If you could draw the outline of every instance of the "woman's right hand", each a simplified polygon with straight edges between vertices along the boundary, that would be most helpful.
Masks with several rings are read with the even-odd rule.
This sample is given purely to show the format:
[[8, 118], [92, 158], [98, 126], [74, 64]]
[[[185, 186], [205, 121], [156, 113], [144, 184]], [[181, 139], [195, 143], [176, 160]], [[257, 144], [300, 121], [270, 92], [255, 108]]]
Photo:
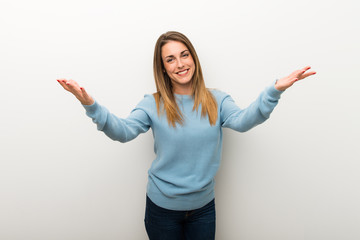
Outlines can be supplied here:
[[70, 92], [84, 105], [91, 105], [95, 102], [93, 98], [89, 95], [87, 93], [84, 88], [79, 86], [79, 85], [76, 81], [69, 79], [71, 80], [61, 79], [57, 79], [57, 80], [64, 89]]

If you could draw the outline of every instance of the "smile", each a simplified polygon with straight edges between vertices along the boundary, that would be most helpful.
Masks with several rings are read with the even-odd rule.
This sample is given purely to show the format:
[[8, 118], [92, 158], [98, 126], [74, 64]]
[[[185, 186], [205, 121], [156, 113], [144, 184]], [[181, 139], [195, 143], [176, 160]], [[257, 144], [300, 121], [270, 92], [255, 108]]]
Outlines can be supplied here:
[[189, 70], [190, 69], [187, 69], [180, 72], [175, 73], [181, 76], [183, 76], [187, 74]]

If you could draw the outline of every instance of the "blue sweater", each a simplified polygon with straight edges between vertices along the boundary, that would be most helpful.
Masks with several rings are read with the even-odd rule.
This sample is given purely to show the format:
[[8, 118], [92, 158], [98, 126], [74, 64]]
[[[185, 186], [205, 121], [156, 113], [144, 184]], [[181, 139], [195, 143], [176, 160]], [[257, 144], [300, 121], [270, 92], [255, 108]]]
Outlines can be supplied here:
[[219, 168], [222, 146], [222, 127], [226, 127], [240, 132], [244, 132], [268, 119], [279, 99], [282, 92], [275, 89], [273, 84], [262, 92], [255, 102], [245, 109], [240, 109], [229, 95], [217, 90], [210, 90], [218, 103], [218, 118], [215, 125], [211, 126], [207, 118], [201, 117], [201, 105], [198, 112], [193, 110], [194, 101], [190, 95], [175, 95], [178, 104], [183, 114], [185, 120], [183, 125], [176, 124], [176, 129], [169, 125], [166, 118], [166, 114], [158, 116], [155, 101], [153, 95], [145, 95], [143, 100], [139, 102], [127, 118], [123, 119], [111, 114], [107, 109], [96, 102], [90, 106], [84, 105], [86, 113], [97, 125], [97, 129], [104, 132], [109, 138], [122, 142], [126, 142], [132, 140], [140, 134], [146, 132], [151, 127], [154, 139], [154, 149], [156, 156], [148, 172], [147, 196], [157, 205], [164, 208], [174, 210], [192, 210], [204, 206], [214, 198], [214, 178]]

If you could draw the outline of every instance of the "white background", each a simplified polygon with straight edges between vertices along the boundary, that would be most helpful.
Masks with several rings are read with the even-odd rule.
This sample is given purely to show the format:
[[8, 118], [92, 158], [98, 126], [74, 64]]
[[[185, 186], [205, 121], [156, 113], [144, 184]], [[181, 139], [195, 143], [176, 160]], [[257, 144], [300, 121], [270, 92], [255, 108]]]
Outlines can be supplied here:
[[181, 31], [192, 41], [200, 58], [207, 86], [230, 93], [241, 108], [249, 105], [267, 85], [297, 69], [309, 64], [318, 74], [294, 85], [284, 93], [270, 120], [246, 133], [224, 130], [224, 144], [222, 164], [216, 179], [217, 239], [268, 240], [360, 240], [360, 154], [359, 71], [360, 67], [359, 4], [356, 0], [311, 0], [197, 1], [80, 1], [0, 0], [0, 240], [84, 240], [147, 239], [143, 222], [147, 171], [154, 157], [151, 131], [126, 144], [114, 142], [98, 131], [75, 98], [59, 86], [55, 78], [71, 78], [77, 81], [102, 104], [119, 116], [126, 117], [144, 95], [155, 91], [152, 69], [153, 50], [158, 36], [169, 30]]

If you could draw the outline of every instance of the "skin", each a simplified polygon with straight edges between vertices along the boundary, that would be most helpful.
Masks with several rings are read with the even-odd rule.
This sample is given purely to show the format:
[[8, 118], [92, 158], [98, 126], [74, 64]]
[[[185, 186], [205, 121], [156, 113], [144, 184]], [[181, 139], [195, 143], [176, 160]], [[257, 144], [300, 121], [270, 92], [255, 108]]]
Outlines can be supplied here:
[[[162, 46], [162, 57], [165, 69], [164, 70], [168, 75], [172, 81], [174, 94], [190, 95], [192, 91], [191, 88], [191, 82], [195, 69], [195, 64], [191, 55], [187, 48], [183, 43], [176, 41], [171, 41]], [[91, 105], [94, 103], [94, 99], [75, 81], [71, 79], [70, 80], [64, 79], [56, 79], [65, 90], [70, 92], [84, 105]], [[275, 88], [280, 91], [284, 91], [298, 81], [306, 78], [317, 73], [313, 71], [309, 71], [311, 67], [308, 66], [293, 72], [289, 75], [278, 80], [275, 85]], [[186, 70], [188, 72], [181, 73]]]
[[57, 80], [64, 89], [70, 92], [84, 105], [91, 105], [94, 103], [94, 99], [89, 95], [88, 94], [83, 87], [80, 87], [78, 83], [75, 81], [71, 79], [70, 80], [62, 79], [57, 79]]
[[161, 50], [162, 59], [164, 64], [165, 71], [171, 79], [173, 88], [173, 92], [177, 94], [188, 95], [192, 93], [191, 85], [191, 81], [195, 70], [195, 64], [191, 55], [187, 47], [183, 43], [176, 41], [170, 41], [164, 45]]
[[275, 87], [276, 89], [280, 91], [284, 91], [288, 88], [290, 87], [296, 82], [312, 75], [316, 74], [316, 72], [312, 71], [308, 71], [312, 67], [308, 66], [298, 70], [297, 70], [292, 73], [286, 77], [280, 79], [276, 82]]

